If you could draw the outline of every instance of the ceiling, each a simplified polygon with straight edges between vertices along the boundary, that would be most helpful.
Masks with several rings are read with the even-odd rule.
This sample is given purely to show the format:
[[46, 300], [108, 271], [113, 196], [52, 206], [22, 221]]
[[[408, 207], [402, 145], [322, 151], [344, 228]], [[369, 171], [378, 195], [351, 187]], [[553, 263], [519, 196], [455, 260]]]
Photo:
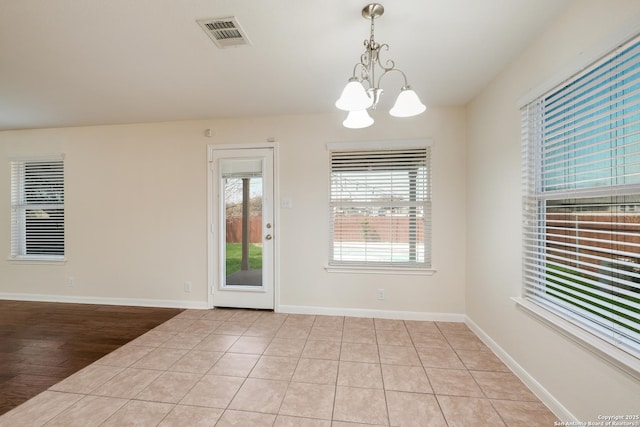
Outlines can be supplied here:
[[[363, 42], [369, 35], [369, 22], [360, 15], [366, 0], [132, 0], [0, 0], [0, 130], [248, 116], [334, 112], [336, 101], [363, 49]], [[385, 4], [385, 14], [376, 21], [376, 41], [389, 44], [388, 55], [406, 74], [411, 85], [428, 107], [466, 105], [481, 89], [563, 10], [568, 0], [394, 0]], [[235, 15], [252, 44], [219, 50], [195, 20]], [[381, 84], [385, 91], [379, 109], [389, 109], [403, 82], [391, 75]]]

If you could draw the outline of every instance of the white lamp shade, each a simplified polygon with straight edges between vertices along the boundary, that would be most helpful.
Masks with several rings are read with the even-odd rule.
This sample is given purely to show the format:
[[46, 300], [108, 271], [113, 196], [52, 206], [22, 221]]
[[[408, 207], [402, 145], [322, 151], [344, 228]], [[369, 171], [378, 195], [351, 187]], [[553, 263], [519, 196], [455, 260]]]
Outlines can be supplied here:
[[425, 111], [427, 107], [423, 104], [422, 104], [417, 95], [413, 90], [408, 87], [402, 89], [396, 100], [394, 105], [389, 112], [393, 117], [409, 117], [417, 115]]
[[335, 106], [340, 109], [346, 111], [350, 111], [365, 110], [371, 106], [373, 102], [365, 90], [363, 85], [355, 78], [351, 78], [343, 90], [340, 98], [336, 101]]
[[347, 128], [356, 129], [365, 128], [373, 124], [374, 120], [369, 116], [366, 109], [361, 110], [350, 111], [347, 117], [343, 122], [343, 126]]

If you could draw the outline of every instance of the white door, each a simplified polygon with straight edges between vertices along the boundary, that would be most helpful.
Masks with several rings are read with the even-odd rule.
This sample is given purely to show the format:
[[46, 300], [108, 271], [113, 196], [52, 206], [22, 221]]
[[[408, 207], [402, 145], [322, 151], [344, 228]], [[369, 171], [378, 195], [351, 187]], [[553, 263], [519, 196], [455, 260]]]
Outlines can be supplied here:
[[264, 309], [274, 309], [274, 245], [275, 231], [273, 198], [274, 200], [274, 148], [220, 149], [210, 148], [211, 201], [212, 223], [210, 241], [211, 268], [210, 279], [211, 299], [213, 307], [230, 307]]

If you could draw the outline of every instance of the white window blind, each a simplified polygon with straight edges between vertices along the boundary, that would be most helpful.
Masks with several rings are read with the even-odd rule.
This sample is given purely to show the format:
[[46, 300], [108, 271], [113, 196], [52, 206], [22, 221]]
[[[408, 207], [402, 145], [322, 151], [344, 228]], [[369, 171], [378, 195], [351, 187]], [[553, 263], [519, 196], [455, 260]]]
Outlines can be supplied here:
[[330, 265], [430, 267], [430, 210], [431, 206], [430, 177], [430, 147], [405, 149], [337, 151], [331, 151], [330, 206]]
[[640, 356], [640, 40], [635, 39], [557, 88], [539, 98], [522, 109], [523, 173], [524, 192], [523, 207], [524, 240], [523, 257], [524, 297], [636, 357]]
[[62, 259], [65, 253], [64, 236], [64, 166], [62, 160], [22, 160], [11, 162], [11, 206], [12, 210], [11, 241], [11, 257], [19, 259]]

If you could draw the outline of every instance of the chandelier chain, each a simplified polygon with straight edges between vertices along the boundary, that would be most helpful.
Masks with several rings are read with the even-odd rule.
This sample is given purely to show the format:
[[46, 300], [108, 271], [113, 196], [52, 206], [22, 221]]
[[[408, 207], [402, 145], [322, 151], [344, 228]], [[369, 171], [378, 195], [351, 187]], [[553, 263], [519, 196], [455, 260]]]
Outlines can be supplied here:
[[374, 39], [374, 19], [376, 19], [372, 16], [370, 19], [371, 22], [370, 27], [370, 42], [369, 42], [372, 49], [377, 49], [375, 40]]

